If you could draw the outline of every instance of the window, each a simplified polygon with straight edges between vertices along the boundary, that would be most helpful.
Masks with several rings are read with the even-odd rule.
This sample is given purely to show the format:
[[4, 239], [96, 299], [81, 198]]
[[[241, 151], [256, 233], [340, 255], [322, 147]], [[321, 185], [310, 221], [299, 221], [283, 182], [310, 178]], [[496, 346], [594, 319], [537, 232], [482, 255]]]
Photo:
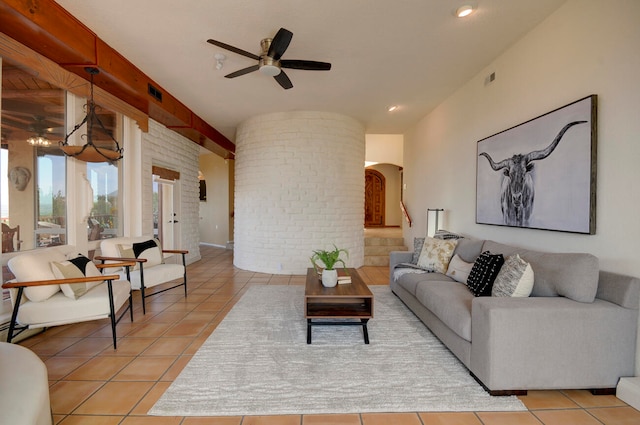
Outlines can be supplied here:
[[[64, 138], [65, 96], [64, 90], [31, 75], [22, 68], [2, 59], [2, 111], [0, 115], [0, 131], [2, 138], [0, 184], [0, 207], [3, 232], [2, 252], [11, 252], [67, 243], [66, 159], [56, 143]], [[10, 235], [8, 229], [16, 229]]]
[[[100, 163], [87, 163], [87, 175], [93, 194], [93, 204], [87, 224], [89, 241], [115, 237], [120, 234], [121, 191], [119, 190], [120, 174], [119, 162], [113, 163], [104, 162]], [[93, 130], [93, 140], [97, 147], [103, 146], [113, 148], [111, 136], [117, 140], [122, 140], [122, 128], [120, 115], [97, 106], [96, 111], [100, 120], [110, 134], [105, 134], [100, 126], [94, 125]]]

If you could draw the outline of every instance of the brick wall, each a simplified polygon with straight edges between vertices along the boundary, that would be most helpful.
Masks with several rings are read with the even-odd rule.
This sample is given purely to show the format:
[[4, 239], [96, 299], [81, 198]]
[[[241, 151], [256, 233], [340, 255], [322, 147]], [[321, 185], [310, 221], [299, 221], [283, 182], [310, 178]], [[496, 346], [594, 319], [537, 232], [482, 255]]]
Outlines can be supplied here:
[[148, 235], [153, 233], [152, 205], [152, 166], [155, 165], [180, 172], [180, 178], [174, 187], [174, 196], [178, 198], [176, 213], [180, 223], [180, 235], [175, 241], [176, 248], [188, 249], [187, 262], [191, 263], [200, 259], [199, 246], [199, 186], [198, 177], [199, 155], [199, 146], [190, 140], [154, 121], [149, 119], [149, 133], [142, 133], [142, 203], [143, 219], [142, 224], [143, 234]]
[[364, 176], [365, 136], [363, 126], [354, 119], [335, 113], [297, 111], [264, 115], [251, 118], [239, 126], [236, 137], [234, 263], [240, 269], [279, 274], [304, 274], [311, 265], [309, 261], [313, 249], [331, 248], [334, 244], [349, 251], [348, 266], [361, 267], [364, 256]]

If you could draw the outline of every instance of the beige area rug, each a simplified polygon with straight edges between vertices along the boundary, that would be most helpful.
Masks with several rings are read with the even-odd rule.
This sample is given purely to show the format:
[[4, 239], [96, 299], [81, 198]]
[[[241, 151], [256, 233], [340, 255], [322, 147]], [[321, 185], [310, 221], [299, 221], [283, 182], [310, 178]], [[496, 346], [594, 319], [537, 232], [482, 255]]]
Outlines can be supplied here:
[[374, 317], [369, 323], [370, 345], [364, 345], [361, 327], [341, 326], [313, 327], [313, 344], [306, 344], [306, 321], [304, 317], [304, 286], [254, 286], [247, 291], [150, 411], [149, 415], [186, 416], [264, 415], [378, 412], [481, 411], [522, 411], [527, 409], [517, 397], [492, 397], [480, 387], [465, 368], [386, 286], [371, 286], [375, 298]]

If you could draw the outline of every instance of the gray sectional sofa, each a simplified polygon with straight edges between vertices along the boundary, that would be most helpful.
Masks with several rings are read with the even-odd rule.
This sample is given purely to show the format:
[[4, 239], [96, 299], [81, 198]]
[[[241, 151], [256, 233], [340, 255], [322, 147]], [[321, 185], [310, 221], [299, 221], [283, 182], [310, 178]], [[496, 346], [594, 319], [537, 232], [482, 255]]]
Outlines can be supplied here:
[[531, 265], [535, 278], [531, 296], [523, 298], [485, 296], [476, 298], [464, 283], [460, 283], [441, 273], [406, 273], [401, 263], [411, 263], [413, 252], [392, 252], [390, 256], [390, 288], [425, 324], [469, 370], [474, 377], [493, 395], [522, 394], [535, 389], [587, 389], [605, 392], [615, 389], [620, 377], [634, 375], [640, 289], [640, 281], [636, 278], [599, 270], [598, 259], [591, 254], [571, 253], [548, 253], [525, 250], [491, 241], [464, 238], [459, 240], [454, 253], [467, 262], [473, 263], [480, 253], [487, 251], [505, 256], [517, 254]]

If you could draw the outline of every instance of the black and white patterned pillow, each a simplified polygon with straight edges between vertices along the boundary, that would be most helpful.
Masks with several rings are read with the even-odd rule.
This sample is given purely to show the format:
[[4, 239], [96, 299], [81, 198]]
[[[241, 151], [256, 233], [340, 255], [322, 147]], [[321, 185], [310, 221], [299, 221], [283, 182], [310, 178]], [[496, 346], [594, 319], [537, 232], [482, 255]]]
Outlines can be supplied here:
[[412, 264], [416, 265], [420, 256], [424, 243], [425, 238], [423, 237], [415, 237], [414, 240], [414, 245], [413, 254], [411, 262]]
[[492, 255], [489, 251], [485, 251], [475, 261], [471, 271], [467, 280], [467, 285], [469, 289], [476, 297], [481, 296], [491, 296], [492, 288], [494, 282], [504, 262], [504, 258], [502, 254], [498, 254]]
[[449, 231], [447, 230], [437, 230], [434, 235], [433, 237], [437, 239], [449, 240], [450, 239], [455, 239], [455, 240], [464, 238], [462, 237], [464, 236]]

